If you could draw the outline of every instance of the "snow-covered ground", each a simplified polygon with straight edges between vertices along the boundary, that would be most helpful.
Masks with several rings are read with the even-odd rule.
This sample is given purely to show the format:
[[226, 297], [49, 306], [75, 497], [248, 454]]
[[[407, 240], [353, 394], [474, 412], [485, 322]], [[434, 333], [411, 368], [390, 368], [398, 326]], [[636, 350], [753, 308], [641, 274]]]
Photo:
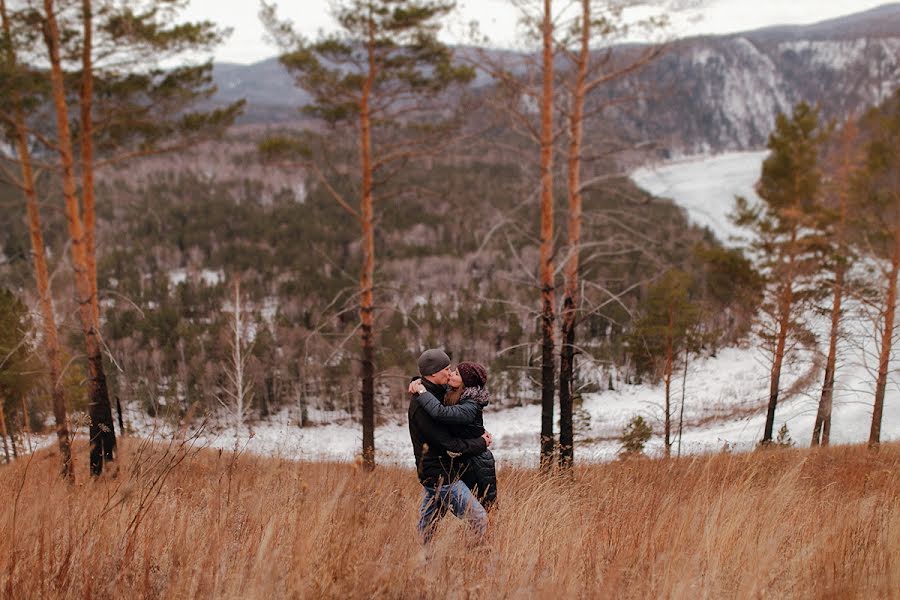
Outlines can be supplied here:
[[[690, 364], [685, 387], [683, 453], [703, 453], [723, 449], [750, 450], [762, 436], [768, 385], [768, 366], [757, 348], [730, 348]], [[199, 443], [227, 450], [238, 448], [249, 452], [305, 460], [354, 461], [361, 448], [360, 426], [344, 418], [335, 423], [299, 428], [296, 410], [287, 409], [263, 422], [253, 424], [238, 437], [232, 428], [218, 425], [216, 430], [205, 430]], [[585, 395], [582, 408], [590, 417], [577, 431], [576, 459], [588, 461], [605, 461], [616, 457], [622, 428], [636, 415], [642, 415], [652, 426], [655, 433], [647, 448], [650, 454], [660, 454], [664, 392], [661, 385], [620, 385], [615, 390]], [[541, 406], [531, 405], [500, 410], [489, 406], [484, 415], [485, 425], [494, 435], [494, 451], [499, 463], [537, 466]], [[872, 402], [865, 400], [872, 381], [867, 377], [865, 381], [848, 381], [836, 391], [832, 439], [834, 443], [864, 442], [867, 438]], [[776, 413], [775, 430], [786, 424], [792, 439], [799, 445], [808, 445], [818, 400], [817, 393], [819, 382], [815, 377], [810, 388], [791, 395], [785, 393]], [[413, 462], [405, 414], [398, 414], [376, 428], [376, 450], [379, 463], [413, 466]], [[883, 425], [883, 440], [900, 439], [900, 421], [896, 409], [899, 393], [890, 390]], [[155, 426], [159, 437], [167, 437], [172, 430], [132, 409], [125, 417], [140, 434], [149, 435]], [[787, 365], [781, 380], [785, 391], [810, 371], [808, 354]], [[672, 389], [673, 412], [680, 407], [682, 384], [680, 373]]]
[[[672, 387], [673, 411], [679, 409], [684, 384], [684, 432], [681, 451], [689, 453], [715, 451], [726, 447], [737, 450], [751, 449], [762, 436], [769, 383], [769, 366], [760, 348], [753, 346], [724, 349], [717, 356], [698, 359], [690, 363], [685, 383], [679, 373]], [[766, 153], [754, 152], [688, 159], [636, 171], [632, 177], [643, 187], [684, 207], [692, 220], [711, 229], [723, 242], [741, 234], [726, 217], [733, 210], [735, 194], [754, 199], [753, 186]], [[203, 432], [199, 441], [213, 447], [308, 460], [354, 461], [361, 448], [361, 429], [343, 414], [310, 415], [323, 425], [298, 427], [296, 410], [284, 410], [240, 435], [223, 426]], [[585, 395], [577, 433], [576, 460], [605, 461], [616, 456], [622, 429], [635, 415], [642, 415], [652, 426], [655, 433], [649, 445], [650, 453], [660, 453], [664, 393], [661, 385], [628, 385], [617, 383], [614, 390]], [[832, 435], [833, 443], [858, 443], [867, 441], [872, 410], [873, 364], [877, 346], [871, 334], [874, 326], [863, 318], [850, 319], [841, 349], [834, 403]], [[786, 365], [782, 377], [782, 396], [776, 413], [775, 432], [786, 423], [791, 438], [799, 445], [808, 445], [820, 391], [820, 371], [812, 368], [814, 353], [807, 350]], [[495, 441], [493, 450], [500, 464], [537, 465], [541, 407], [533, 405], [501, 410], [489, 406], [483, 418]], [[376, 429], [376, 458], [379, 463], [413, 466], [405, 413], [391, 416]], [[885, 403], [882, 440], [900, 440], [900, 391], [893, 376]], [[171, 430], [133, 408], [125, 413], [131, 427], [142, 435], [170, 436]], [[827, 332], [827, 322], [823, 317], [814, 325], [817, 332]], [[594, 378], [606, 382], [607, 376]]]

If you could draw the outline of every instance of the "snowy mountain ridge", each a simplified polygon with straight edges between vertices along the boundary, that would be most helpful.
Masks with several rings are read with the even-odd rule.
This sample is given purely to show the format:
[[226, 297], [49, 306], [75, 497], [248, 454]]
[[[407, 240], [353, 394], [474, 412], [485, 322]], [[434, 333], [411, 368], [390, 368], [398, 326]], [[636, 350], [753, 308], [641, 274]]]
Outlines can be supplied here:
[[634, 138], [654, 141], [667, 156], [718, 153], [763, 148], [779, 111], [789, 113], [797, 102], [803, 101], [820, 106], [822, 118], [843, 120], [852, 111], [858, 113], [885, 100], [900, 84], [900, 37], [900, 33], [891, 37], [819, 40], [797, 39], [766, 42], [749, 35], [699, 39], [683, 42], [641, 72], [638, 77], [620, 83], [607, 94], [612, 97], [654, 85], [659, 92], [649, 92], [636, 110], [626, 107], [615, 111], [615, 120]]
[[[628, 78], [597, 89], [587, 102], [606, 105], [601, 120], [624, 139], [653, 142], [662, 157], [762, 149], [778, 112], [789, 112], [798, 101], [820, 104], [823, 119], [843, 119], [852, 111], [860, 112], [884, 100], [900, 83], [900, 4], [894, 3], [861, 13], [806, 26], [768, 28], [729, 35], [700, 37], [674, 41], [662, 56]], [[217, 102], [231, 102], [243, 97], [248, 100], [245, 122], [264, 123], [297, 119], [297, 107], [307, 101], [309, 95], [293, 86], [291, 78], [275, 57], [252, 65], [220, 64], [215, 67], [215, 80], [219, 88]], [[644, 49], [638, 45], [614, 46], [610, 65], [625, 64]], [[506, 50], [484, 50], [498, 61], [513, 65], [526, 59], [524, 54]], [[612, 99], [638, 97], [620, 106], [610, 106]], [[471, 58], [475, 48], [458, 48], [458, 52]], [[490, 78], [482, 75], [472, 85], [488, 85]]]

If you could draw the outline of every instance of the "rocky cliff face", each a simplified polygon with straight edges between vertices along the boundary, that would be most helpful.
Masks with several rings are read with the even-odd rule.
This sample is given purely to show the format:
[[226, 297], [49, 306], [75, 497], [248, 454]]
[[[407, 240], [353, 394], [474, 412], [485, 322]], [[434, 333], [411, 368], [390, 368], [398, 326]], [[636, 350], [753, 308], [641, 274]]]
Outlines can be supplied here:
[[[693, 38], [676, 42], [663, 56], [631, 78], [596, 92], [590, 101], [600, 103], [623, 97], [634, 99], [603, 112], [607, 126], [633, 141], [653, 141], [663, 154], [677, 155], [763, 148], [778, 112], [788, 112], [799, 100], [820, 104], [824, 118], [845, 118], [850, 111], [860, 111], [885, 99], [900, 83], [900, 4], [891, 4], [870, 11], [812, 25], [796, 27], [776, 27], [727, 36]], [[307, 96], [291, 86], [291, 79], [274, 58], [250, 66], [222, 65], [216, 69], [220, 100], [248, 99], [247, 119], [258, 123], [296, 118], [296, 108]], [[614, 50], [623, 59], [639, 49], [632, 46]], [[483, 85], [489, 78], [479, 77], [475, 85]]]
[[850, 111], [859, 111], [885, 100], [900, 84], [900, 30], [896, 36], [834, 39], [786, 38], [750, 34], [716, 38], [703, 38], [682, 42], [635, 77], [617, 85], [605, 94], [613, 96], [645, 89], [637, 106], [617, 109], [612, 113], [630, 137], [656, 141], [660, 147], [677, 154], [753, 149], [764, 146], [777, 114], [790, 111], [797, 102], [819, 103], [824, 118], [845, 118]]

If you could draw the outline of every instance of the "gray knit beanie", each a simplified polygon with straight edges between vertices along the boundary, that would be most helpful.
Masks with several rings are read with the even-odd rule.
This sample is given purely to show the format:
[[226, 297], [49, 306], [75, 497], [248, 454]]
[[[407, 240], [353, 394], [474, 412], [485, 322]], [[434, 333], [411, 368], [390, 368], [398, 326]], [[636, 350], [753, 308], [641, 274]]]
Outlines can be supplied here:
[[417, 362], [419, 371], [422, 376], [428, 376], [438, 372], [449, 366], [451, 362], [449, 356], [443, 351], [439, 349], [428, 349], [420, 355]]

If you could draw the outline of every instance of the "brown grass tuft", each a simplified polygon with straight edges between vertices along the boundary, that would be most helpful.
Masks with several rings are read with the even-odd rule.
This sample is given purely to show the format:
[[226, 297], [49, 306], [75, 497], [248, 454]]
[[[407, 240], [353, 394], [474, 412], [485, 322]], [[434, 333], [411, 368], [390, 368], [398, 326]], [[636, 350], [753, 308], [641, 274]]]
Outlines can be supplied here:
[[0, 469], [0, 523], [7, 534], [0, 539], [0, 597], [26, 598], [512, 598], [900, 598], [900, 445], [884, 445], [877, 454], [862, 447], [772, 451], [667, 460], [637, 460], [577, 468], [574, 479], [546, 478], [531, 470], [507, 469], [500, 472], [500, 497], [485, 545], [473, 543], [464, 524], [447, 516], [427, 552], [418, 544], [415, 531], [420, 488], [412, 471], [380, 467], [372, 474], [349, 464], [304, 463], [190, 448], [188, 444], [152, 445], [124, 438], [118, 476], [89, 482], [84, 460], [74, 488], [58, 479], [58, 456], [48, 450]]

